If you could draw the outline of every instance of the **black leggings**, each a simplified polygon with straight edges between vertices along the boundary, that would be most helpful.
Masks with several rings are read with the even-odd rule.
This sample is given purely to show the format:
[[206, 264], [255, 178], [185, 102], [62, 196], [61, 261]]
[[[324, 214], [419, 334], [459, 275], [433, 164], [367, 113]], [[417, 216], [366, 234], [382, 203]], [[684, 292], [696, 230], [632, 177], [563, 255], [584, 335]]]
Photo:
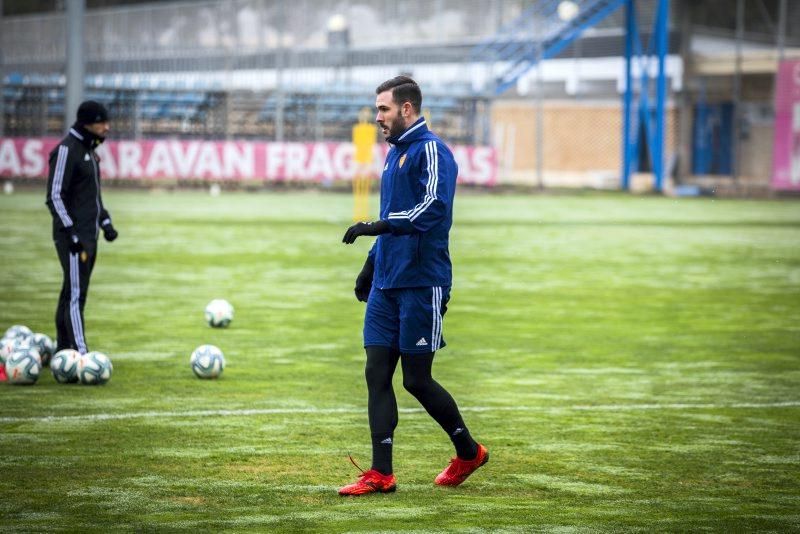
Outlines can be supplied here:
[[367, 358], [365, 373], [368, 389], [368, 411], [371, 434], [392, 434], [397, 425], [398, 417], [396, 398], [392, 384], [392, 378], [399, 359], [403, 372], [403, 387], [415, 397], [436, 422], [450, 435], [458, 428], [465, 426], [455, 400], [441, 385], [432, 378], [431, 371], [434, 353], [420, 354], [402, 354], [387, 347], [371, 346], [366, 348]]

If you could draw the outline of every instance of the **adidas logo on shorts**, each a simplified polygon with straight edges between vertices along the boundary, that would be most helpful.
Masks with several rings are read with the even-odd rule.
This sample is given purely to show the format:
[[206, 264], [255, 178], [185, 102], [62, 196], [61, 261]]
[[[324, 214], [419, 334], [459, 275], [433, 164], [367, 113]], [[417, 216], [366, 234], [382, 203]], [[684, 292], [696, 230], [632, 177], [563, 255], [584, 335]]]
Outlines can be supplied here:
[[424, 337], [422, 337], [417, 341], [416, 346], [427, 346], [428, 344], [428, 343]]

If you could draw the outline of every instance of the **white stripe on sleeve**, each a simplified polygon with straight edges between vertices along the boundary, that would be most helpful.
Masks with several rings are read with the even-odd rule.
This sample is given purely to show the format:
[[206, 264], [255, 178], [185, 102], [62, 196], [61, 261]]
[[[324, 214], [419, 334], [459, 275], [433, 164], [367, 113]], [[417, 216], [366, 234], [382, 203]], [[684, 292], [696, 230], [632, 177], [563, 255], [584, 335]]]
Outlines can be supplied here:
[[410, 221], [414, 220], [431, 205], [436, 198], [436, 192], [438, 184], [438, 150], [435, 142], [432, 141], [426, 144], [426, 155], [428, 159], [428, 163], [427, 167], [428, 175], [427, 191], [426, 196], [422, 203], [415, 207], [409, 215]]
[[68, 146], [60, 145], [51, 188], [51, 199], [54, 207], [62, 223], [65, 227], [72, 226], [73, 222], [68, 213], [61, 197], [61, 190], [63, 183], [63, 178], [68, 156]]

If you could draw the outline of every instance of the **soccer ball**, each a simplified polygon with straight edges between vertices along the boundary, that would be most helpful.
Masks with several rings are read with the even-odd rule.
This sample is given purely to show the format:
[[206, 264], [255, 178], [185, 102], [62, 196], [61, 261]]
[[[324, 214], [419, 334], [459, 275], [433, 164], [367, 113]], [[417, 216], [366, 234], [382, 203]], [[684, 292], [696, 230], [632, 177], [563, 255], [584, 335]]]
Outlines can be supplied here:
[[38, 354], [34, 348], [29, 346], [16, 349], [5, 362], [5, 368], [8, 382], [12, 384], [27, 385], [33, 384], [38, 380], [41, 370], [41, 360]]
[[101, 385], [107, 383], [110, 379], [113, 371], [113, 367], [111, 361], [104, 353], [93, 351], [81, 356], [77, 365], [77, 375], [81, 384], [90, 385]]
[[33, 332], [27, 326], [21, 325], [14, 325], [8, 328], [3, 337], [6, 338], [28, 338], [33, 336]]
[[197, 377], [206, 379], [217, 378], [222, 374], [225, 364], [225, 360], [222, 351], [217, 347], [213, 345], [201, 345], [191, 354], [190, 363], [191, 369]]
[[30, 338], [18, 337], [3, 337], [0, 341], [0, 363], [5, 363], [15, 351], [31, 348]]
[[55, 345], [52, 339], [47, 335], [40, 333], [35, 333], [30, 339], [31, 346], [37, 350], [41, 358], [43, 366], [48, 366], [51, 359], [55, 351]]
[[232, 322], [234, 311], [233, 306], [227, 301], [223, 299], [214, 299], [205, 307], [205, 317], [207, 322], [210, 326], [218, 328], [226, 327]]
[[51, 371], [55, 380], [60, 383], [73, 383], [78, 382], [78, 378], [77, 369], [81, 356], [79, 352], [73, 349], [63, 349], [55, 354], [52, 358], [50, 364]]

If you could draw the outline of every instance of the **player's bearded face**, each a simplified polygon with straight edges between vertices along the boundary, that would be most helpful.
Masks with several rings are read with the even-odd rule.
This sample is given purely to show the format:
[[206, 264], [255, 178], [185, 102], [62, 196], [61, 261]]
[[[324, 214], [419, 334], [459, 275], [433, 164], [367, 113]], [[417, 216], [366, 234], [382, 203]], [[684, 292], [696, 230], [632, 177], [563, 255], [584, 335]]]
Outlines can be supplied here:
[[397, 117], [392, 123], [389, 130], [389, 134], [392, 138], [400, 135], [406, 130], [408, 126], [405, 119], [398, 113]]
[[376, 106], [377, 110], [376, 121], [382, 131], [385, 138], [398, 136], [404, 132], [407, 128], [407, 122], [401, 114], [401, 107], [393, 101], [391, 90], [378, 94], [376, 101]]
[[90, 124], [83, 126], [89, 131], [99, 138], [101, 143], [105, 139], [110, 129], [110, 124], [107, 120], [106, 122], [102, 122]]

